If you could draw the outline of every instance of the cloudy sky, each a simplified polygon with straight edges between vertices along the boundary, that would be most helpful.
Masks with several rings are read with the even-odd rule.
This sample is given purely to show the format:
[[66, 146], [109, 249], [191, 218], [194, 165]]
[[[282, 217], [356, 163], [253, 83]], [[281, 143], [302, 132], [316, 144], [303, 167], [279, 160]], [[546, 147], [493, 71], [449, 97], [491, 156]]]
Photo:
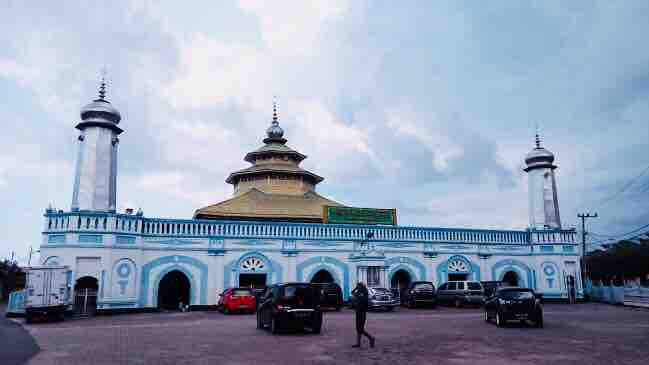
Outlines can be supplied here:
[[625, 233], [649, 221], [649, 173], [641, 174], [649, 164], [648, 142], [649, 132], [649, 1], [590, 2], [580, 1], [331, 1], [151, 1], [55, 2], [2, 0], [0, 6], [0, 193], [4, 213], [0, 220], [0, 257], [8, 257], [13, 250], [24, 263], [30, 245], [39, 246], [43, 210], [50, 204], [59, 209], [70, 209], [79, 108], [95, 98], [100, 71], [107, 68], [110, 100], [122, 113], [118, 192], [119, 209], [142, 207], [146, 216], [187, 218], [199, 207], [229, 198], [233, 189], [223, 181], [229, 172], [247, 166], [243, 154], [259, 146], [271, 117], [273, 95], [277, 95], [281, 123], [290, 146], [309, 156], [303, 165], [327, 179], [317, 187], [321, 194], [353, 206], [397, 208], [400, 224], [463, 227], [524, 228], [527, 223], [527, 187], [522, 158], [532, 147], [535, 124], [539, 124], [544, 145], [557, 155], [559, 200], [564, 227], [578, 226], [577, 212], [598, 211], [600, 218], [590, 221], [591, 230], [604, 236]]

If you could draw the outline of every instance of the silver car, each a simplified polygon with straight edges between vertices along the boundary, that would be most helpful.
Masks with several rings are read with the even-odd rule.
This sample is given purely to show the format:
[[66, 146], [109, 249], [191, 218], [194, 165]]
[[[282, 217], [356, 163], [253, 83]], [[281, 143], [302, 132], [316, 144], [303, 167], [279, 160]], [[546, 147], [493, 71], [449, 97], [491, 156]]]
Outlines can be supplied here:
[[394, 310], [392, 309], [400, 304], [398, 300], [389, 289], [378, 287], [369, 287], [368, 290], [369, 297], [368, 298], [368, 305], [369, 309], [374, 309], [383, 308], [389, 311]]

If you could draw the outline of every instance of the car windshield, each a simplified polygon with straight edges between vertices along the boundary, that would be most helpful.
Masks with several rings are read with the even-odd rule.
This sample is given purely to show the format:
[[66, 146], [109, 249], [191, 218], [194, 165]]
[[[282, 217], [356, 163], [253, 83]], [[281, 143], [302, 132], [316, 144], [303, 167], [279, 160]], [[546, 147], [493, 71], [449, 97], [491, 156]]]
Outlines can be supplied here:
[[415, 289], [419, 289], [432, 290], [433, 288], [433, 286], [431, 284], [427, 283], [416, 283], [414, 287]]
[[236, 289], [232, 291], [232, 295], [239, 296], [243, 296], [252, 295], [252, 291], [249, 289]]
[[513, 290], [505, 290], [499, 292], [499, 297], [503, 298], [504, 299], [531, 299], [535, 297], [531, 291]]
[[482, 290], [482, 287], [480, 283], [474, 282], [468, 282], [468, 289], [471, 290]]
[[288, 285], [283, 288], [281, 295], [280, 302], [284, 304], [292, 307], [311, 308], [314, 303], [314, 299], [317, 300], [318, 297], [314, 298], [314, 290], [310, 285]]

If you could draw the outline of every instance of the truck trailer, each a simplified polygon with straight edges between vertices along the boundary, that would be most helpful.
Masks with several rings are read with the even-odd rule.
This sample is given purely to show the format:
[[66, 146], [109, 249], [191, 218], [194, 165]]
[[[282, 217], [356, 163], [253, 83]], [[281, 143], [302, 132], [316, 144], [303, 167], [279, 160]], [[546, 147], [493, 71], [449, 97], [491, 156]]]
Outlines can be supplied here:
[[64, 320], [64, 316], [67, 309], [71, 303], [71, 294], [70, 271], [67, 266], [50, 266], [46, 267], [30, 267], [26, 268], [26, 282], [24, 298], [25, 298], [25, 322], [30, 324], [35, 317], [44, 317], [49, 319]]

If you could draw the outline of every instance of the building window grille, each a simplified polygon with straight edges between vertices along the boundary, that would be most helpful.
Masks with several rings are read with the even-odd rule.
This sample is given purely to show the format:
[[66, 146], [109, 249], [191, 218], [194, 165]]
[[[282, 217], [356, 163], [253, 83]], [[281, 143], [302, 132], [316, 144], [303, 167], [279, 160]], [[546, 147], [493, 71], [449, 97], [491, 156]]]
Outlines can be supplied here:
[[376, 287], [380, 286], [380, 267], [368, 267], [367, 270], [367, 286], [372, 287]]
[[88, 218], [87, 217], [86, 222], [85, 228], [88, 229], [89, 229], [90, 225], [90, 219]]
[[103, 229], [105, 230], [107, 227], [107, 218], [104, 218], [103, 221]]

